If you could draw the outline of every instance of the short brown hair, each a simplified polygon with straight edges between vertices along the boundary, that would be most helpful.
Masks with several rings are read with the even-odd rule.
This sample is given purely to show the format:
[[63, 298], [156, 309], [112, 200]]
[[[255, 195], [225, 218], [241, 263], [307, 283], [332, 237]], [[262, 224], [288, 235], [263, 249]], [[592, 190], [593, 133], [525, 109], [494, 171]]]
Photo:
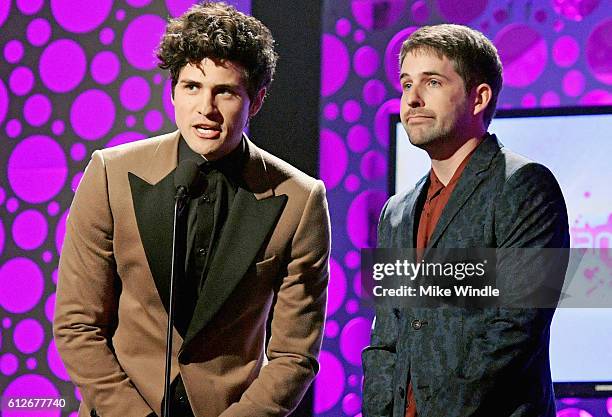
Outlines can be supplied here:
[[456, 71], [464, 81], [466, 92], [470, 93], [473, 88], [482, 83], [488, 84], [492, 90], [492, 98], [483, 115], [484, 123], [487, 128], [494, 115], [498, 97], [502, 87], [502, 65], [497, 50], [490, 40], [478, 31], [465, 26], [450, 24], [441, 24], [433, 26], [425, 26], [413, 32], [403, 44], [400, 54], [400, 68], [407, 53], [417, 50], [431, 50], [440, 56], [444, 56], [453, 62]]
[[180, 70], [189, 63], [198, 65], [205, 57], [232, 61], [240, 64], [245, 69], [248, 94], [252, 100], [263, 87], [268, 88], [272, 81], [278, 56], [274, 50], [274, 42], [270, 30], [257, 19], [240, 12], [230, 5], [220, 2], [207, 2], [193, 6], [180, 17], [170, 20], [156, 53], [160, 61], [159, 65], [160, 69], [169, 69], [172, 80], [172, 92], [177, 83]]

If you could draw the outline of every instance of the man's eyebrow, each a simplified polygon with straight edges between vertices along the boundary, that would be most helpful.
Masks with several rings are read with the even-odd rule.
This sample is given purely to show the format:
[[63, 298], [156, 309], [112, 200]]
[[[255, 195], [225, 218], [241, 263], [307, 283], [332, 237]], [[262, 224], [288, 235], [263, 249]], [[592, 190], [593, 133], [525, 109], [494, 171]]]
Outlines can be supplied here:
[[[218, 84], [213, 86], [213, 88], [218, 89], [224, 89], [239, 90], [241, 86], [240, 84], [236, 83], [221, 83], [223, 84]], [[200, 86], [203, 84], [199, 81], [187, 78], [179, 81], [179, 84], [184, 85], [195, 85]]]
[[218, 89], [221, 88], [225, 88], [234, 90], [238, 90], [240, 88], [240, 84], [230, 83], [225, 83], [221, 84], [218, 84], [213, 87]]
[[[438, 76], [444, 78], [448, 80], [449, 78], [446, 76], [438, 72], [434, 71], [425, 71], [419, 74], [429, 76]], [[400, 76], [400, 80], [411, 76], [407, 73], [401, 73]]]
[[427, 71], [422, 73], [423, 75], [432, 76], [438, 76], [444, 78], [448, 80], [448, 77], [442, 74], [435, 71]]

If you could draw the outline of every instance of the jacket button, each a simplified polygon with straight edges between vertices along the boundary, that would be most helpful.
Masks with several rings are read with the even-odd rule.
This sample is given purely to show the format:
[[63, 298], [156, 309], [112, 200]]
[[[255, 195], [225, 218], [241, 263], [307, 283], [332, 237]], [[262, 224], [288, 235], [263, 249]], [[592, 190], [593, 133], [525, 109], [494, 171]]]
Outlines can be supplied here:
[[399, 387], [398, 392], [399, 397], [401, 398], [405, 398], [406, 394], [405, 393], [405, 389], [403, 387]]
[[207, 252], [207, 249], [203, 248], [200, 248], [197, 253], [199, 254], [197, 255], [204, 257], [202, 256], [206, 256]]
[[420, 320], [417, 319], [412, 321], [411, 325], [414, 330], [420, 330], [423, 324]]

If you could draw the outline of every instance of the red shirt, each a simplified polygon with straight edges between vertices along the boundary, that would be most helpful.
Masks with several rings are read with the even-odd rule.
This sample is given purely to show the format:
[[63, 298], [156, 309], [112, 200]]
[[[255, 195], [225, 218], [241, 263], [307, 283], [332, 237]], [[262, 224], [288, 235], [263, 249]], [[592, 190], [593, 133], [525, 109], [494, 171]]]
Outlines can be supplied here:
[[424, 249], [426, 248], [444, 209], [450, 198], [454, 189], [458, 182], [474, 151], [467, 155], [459, 166], [446, 186], [437, 177], [433, 169], [430, 172], [430, 184], [427, 193], [426, 199], [419, 221], [416, 244], [416, 249]]
[[[429, 178], [430, 182], [422, 212], [419, 221], [416, 243], [417, 255], [417, 259], [421, 260], [427, 246], [444, 209], [450, 198], [457, 183], [475, 150], [466, 156], [454, 173], [453, 176], [446, 186], [437, 177], [433, 169], [431, 169]], [[412, 383], [409, 381], [407, 396], [406, 412], [405, 417], [416, 417], [416, 405], [413, 390]]]

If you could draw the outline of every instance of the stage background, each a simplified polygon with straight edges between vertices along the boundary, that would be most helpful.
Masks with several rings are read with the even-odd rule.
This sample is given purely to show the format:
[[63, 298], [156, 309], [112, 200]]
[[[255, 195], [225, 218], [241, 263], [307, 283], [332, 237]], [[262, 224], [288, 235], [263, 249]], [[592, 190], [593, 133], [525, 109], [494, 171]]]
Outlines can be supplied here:
[[[0, 0], [0, 163], [3, 173], [0, 177], [0, 395], [59, 396], [67, 399], [70, 406], [66, 412], [30, 413], [36, 415], [73, 417], [79, 398], [60, 361], [50, 334], [59, 253], [67, 211], [76, 185], [93, 150], [174, 130], [169, 84], [164, 73], [156, 69], [152, 51], [162, 33], [166, 17], [179, 15], [190, 6], [190, 0], [100, 0], [84, 3], [77, 0]], [[328, 315], [321, 370], [315, 384], [314, 412], [322, 416], [356, 416], [360, 414], [361, 350], [368, 342], [372, 313], [359, 306], [359, 248], [374, 245], [377, 217], [387, 196], [388, 114], [398, 110], [397, 54], [402, 40], [419, 25], [442, 22], [464, 23], [479, 29], [494, 40], [504, 60], [506, 85], [499, 103], [505, 108], [569, 105], [612, 104], [610, 89], [612, 82], [612, 25], [606, 0], [487, 1], [327, 0], [323, 4], [321, 45], [320, 120], [317, 124], [318, 103], [310, 98], [302, 109], [297, 105], [291, 116], [320, 131], [320, 175], [327, 185], [333, 226], [333, 253]], [[559, 402], [560, 416], [612, 416], [612, 400], [567, 399]], [[282, 153], [294, 139], [300, 144], [301, 135], [294, 136], [292, 121], [269, 117], [267, 124], [252, 127], [263, 132], [282, 124], [287, 133], [265, 145]], [[297, 75], [291, 84], [272, 89], [270, 101], [292, 97], [299, 102], [303, 87]], [[300, 15], [289, 2], [277, 3], [278, 15]], [[250, 0], [229, 1], [245, 12], [256, 11]], [[311, 173], [314, 165], [294, 156], [292, 161]], [[317, 135], [307, 140], [307, 149], [317, 149]], [[315, 24], [320, 17], [316, 14], [300, 21]], [[319, 84], [315, 76], [306, 87]], [[299, 21], [291, 27], [300, 32]], [[314, 54], [306, 54], [311, 65]], [[5, 412], [4, 416], [23, 415]]]
[[[364, 0], [342, 1], [326, 0], [324, 4], [322, 45], [320, 174], [327, 186], [331, 212], [333, 239], [329, 309], [321, 371], [315, 383], [315, 411], [322, 416], [356, 416], [360, 411], [360, 389], [362, 378], [360, 351], [368, 343], [372, 312], [361, 308], [359, 301], [359, 248], [375, 245], [377, 220], [382, 206], [388, 197], [387, 180], [389, 133], [389, 114], [398, 113], [401, 92], [398, 77], [398, 54], [403, 40], [419, 26], [444, 22], [465, 24], [481, 31], [493, 40], [499, 51], [504, 65], [504, 88], [498, 103], [501, 108], [523, 108], [612, 104], [610, 89], [612, 82], [612, 24], [609, 1], [555, 0], [528, 1], [454, 0], [411, 1], [405, 0]], [[565, 399], [558, 402], [559, 416], [599, 417], [612, 415], [612, 399]], [[581, 231], [594, 234], [612, 230], [612, 219]], [[577, 142], [575, 152], [597, 152], [597, 149], [584, 149]]]

